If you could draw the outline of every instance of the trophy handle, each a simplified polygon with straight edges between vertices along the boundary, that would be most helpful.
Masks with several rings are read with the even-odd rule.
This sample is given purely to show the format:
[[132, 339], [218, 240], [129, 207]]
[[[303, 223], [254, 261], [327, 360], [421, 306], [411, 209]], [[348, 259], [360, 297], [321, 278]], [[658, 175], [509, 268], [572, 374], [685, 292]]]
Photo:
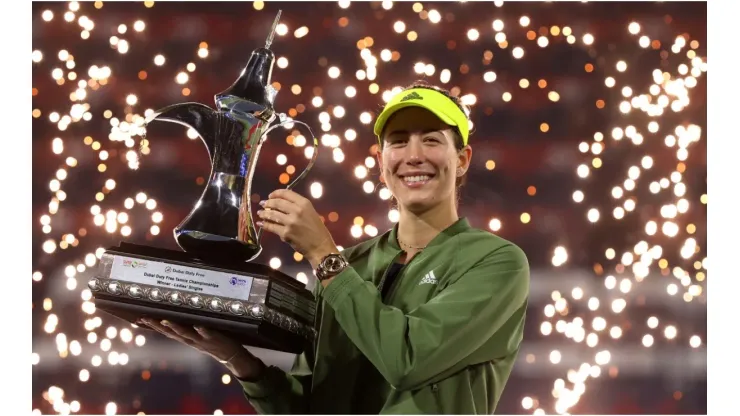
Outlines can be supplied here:
[[[313, 151], [312, 156], [304, 170], [287, 185], [285, 189], [291, 190], [296, 184], [304, 178], [307, 173], [311, 170], [317, 159], [318, 153], [318, 140], [313, 133], [312, 129], [304, 122], [290, 118], [283, 114], [278, 115], [280, 122], [268, 128], [263, 134], [263, 141], [267, 141], [267, 135], [276, 128], [291, 123], [302, 125], [307, 130], [312, 141]], [[263, 230], [261, 226], [257, 231], [257, 241], [261, 241], [261, 235]]]

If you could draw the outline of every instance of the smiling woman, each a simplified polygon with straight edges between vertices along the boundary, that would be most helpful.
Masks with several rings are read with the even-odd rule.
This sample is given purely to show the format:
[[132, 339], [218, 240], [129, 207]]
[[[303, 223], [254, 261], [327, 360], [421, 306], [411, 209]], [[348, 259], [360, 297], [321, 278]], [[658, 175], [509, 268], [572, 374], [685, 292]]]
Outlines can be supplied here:
[[340, 250], [309, 199], [284, 188], [271, 193], [258, 213], [263, 230], [276, 234], [309, 261], [319, 282], [314, 289], [317, 302], [315, 344], [297, 357], [291, 372], [268, 366], [233, 341], [205, 328], [190, 329], [171, 323], [146, 322], [153, 328], [215, 357], [231, 371], [243, 387], [247, 399], [260, 413], [425, 414], [493, 414], [520, 350], [529, 295], [529, 265], [525, 253], [514, 244], [488, 232], [471, 226], [467, 219], [458, 217], [456, 188], [468, 170], [472, 156], [466, 111], [454, 97], [434, 87], [414, 84], [391, 99], [377, 119], [374, 129], [383, 150], [377, 155], [381, 178], [399, 204], [399, 220], [391, 230], [349, 248]]
[[[298, 357], [293, 370], [287, 373], [272, 367], [256, 373], [239, 358], [231, 364], [249, 400], [262, 413], [295, 413], [492, 414], [496, 408], [521, 346], [529, 291], [529, 264], [521, 248], [484, 230], [476, 229], [458, 215], [456, 190], [469, 168], [472, 156], [467, 111], [450, 93], [426, 84], [415, 83], [390, 99], [373, 126], [382, 150], [377, 156], [381, 179], [398, 203], [399, 220], [391, 230], [340, 252], [307, 199], [289, 191], [275, 191], [264, 204], [265, 210], [259, 213], [267, 230], [279, 235], [310, 260], [317, 277], [316, 295], [320, 306], [315, 349]], [[313, 244], [318, 234], [327, 244]]]
[[[419, 93], [413, 90], [424, 89], [439, 93], [456, 106], [459, 112], [447, 105], [450, 115], [447, 120], [455, 124], [460, 122], [466, 132], [465, 140], [459, 126], [446, 124], [442, 130], [451, 132], [453, 146], [459, 153], [466, 147], [469, 135], [467, 119], [470, 110], [458, 97], [454, 96], [447, 90], [434, 86], [423, 81], [417, 81], [404, 89], [399, 95], [401, 99], [397, 105], [396, 109], [414, 105], [412, 100], [424, 99]], [[403, 130], [399, 132], [388, 128], [393, 119], [399, 119], [399, 113], [406, 114], [399, 111], [395, 113], [390, 112], [386, 115], [381, 114], [376, 123], [376, 134], [379, 138], [380, 149], [385, 149], [385, 144], [389, 139], [398, 140], [398, 133], [409, 133]], [[467, 168], [463, 174], [455, 178], [456, 202], [458, 201], [461, 188], [464, 184], [467, 172]], [[430, 118], [430, 126], [439, 125], [445, 125], [441, 118], [443, 115]], [[424, 112], [419, 111], [425, 107], [417, 107], [416, 113], [421, 117], [429, 117], [435, 115], [428, 110]], [[459, 120], [453, 120], [451, 115], [456, 115]], [[404, 120], [406, 124], [415, 122], [409, 120]], [[466, 119], [463, 124], [460, 114]], [[384, 180], [381, 172], [381, 181]], [[392, 108], [390, 104], [386, 109]], [[413, 112], [409, 115], [413, 117]]]

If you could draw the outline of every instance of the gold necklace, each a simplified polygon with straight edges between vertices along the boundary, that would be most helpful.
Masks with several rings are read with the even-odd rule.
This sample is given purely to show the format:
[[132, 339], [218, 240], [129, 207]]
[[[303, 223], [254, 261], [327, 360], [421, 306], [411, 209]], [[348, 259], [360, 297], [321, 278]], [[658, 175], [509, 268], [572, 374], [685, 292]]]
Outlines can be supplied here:
[[402, 248], [404, 247], [408, 249], [421, 250], [425, 249], [426, 245], [422, 247], [415, 247], [402, 242], [401, 241], [397, 239], [397, 240], [399, 244]]

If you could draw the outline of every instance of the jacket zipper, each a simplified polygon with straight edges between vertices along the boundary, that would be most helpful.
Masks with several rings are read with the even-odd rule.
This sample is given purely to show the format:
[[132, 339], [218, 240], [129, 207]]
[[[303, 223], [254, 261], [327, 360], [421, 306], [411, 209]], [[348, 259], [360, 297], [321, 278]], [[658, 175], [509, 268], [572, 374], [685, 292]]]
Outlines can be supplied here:
[[395, 255], [392, 260], [390, 264], [387, 267], [379, 283], [377, 288], [380, 293], [382, 294], [383, 288], [387, 279], [387, 277], [393, 265], [396, 261], [402, 252], [400, 253]]
[[434, 382], [431, 387], [437, 406], [437, 410], [441, 413], [443, 413], [441, 399], [439, 395], [439, 391], [438, 384]]

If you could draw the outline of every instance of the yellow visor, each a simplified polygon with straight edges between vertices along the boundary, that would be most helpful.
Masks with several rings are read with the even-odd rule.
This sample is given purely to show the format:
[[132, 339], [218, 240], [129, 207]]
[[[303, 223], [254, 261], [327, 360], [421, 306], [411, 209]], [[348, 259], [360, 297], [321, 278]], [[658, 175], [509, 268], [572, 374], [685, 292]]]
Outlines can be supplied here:
[[434, 114], [447, 125], [454, 126], [458, 128], [461, 134], [464, 145], [467, 145], [469, 132], [467, 116], [452, 100], [440, 92], [426, 88], [415, 88], [400, 92], [393, 97], [386, 105], [376, 121], [374, 127], [374, 132], [380, 142], [382, 132], [385, 125], [391, 116], [400, 109], [413, 106], [425, 108]]

